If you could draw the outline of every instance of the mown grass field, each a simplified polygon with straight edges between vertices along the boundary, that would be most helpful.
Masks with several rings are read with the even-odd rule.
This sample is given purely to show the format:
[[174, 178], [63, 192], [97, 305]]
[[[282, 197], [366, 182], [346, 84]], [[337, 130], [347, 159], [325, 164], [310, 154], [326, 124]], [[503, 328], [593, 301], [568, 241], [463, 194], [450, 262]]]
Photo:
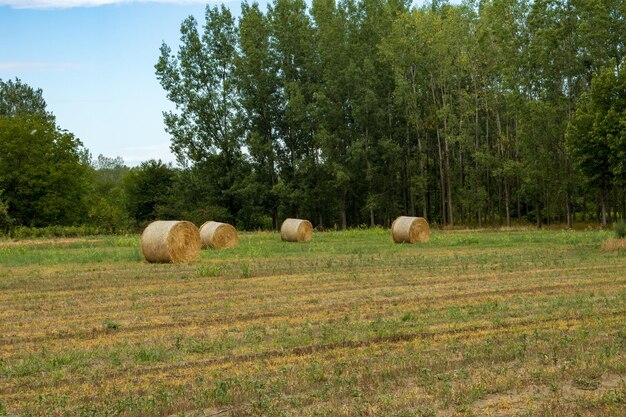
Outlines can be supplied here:
[[203, 251], [195, 263], [188, 265], [155, 265], [142, 261], [138, 236], [0, 243], [0, 416], [235, 416], [260, 415], [323, 416], [626, 416], [626, 252], [601, 252], [600, 247], [608, 232], [525, 231], [509, 232], [433, 232], [428, 245], [394, 245], [387, 229], [316, 233], [312, 242], [301, 244], [282, 243], [277, 233], [240, 234], [239, 248], [226, 251]]

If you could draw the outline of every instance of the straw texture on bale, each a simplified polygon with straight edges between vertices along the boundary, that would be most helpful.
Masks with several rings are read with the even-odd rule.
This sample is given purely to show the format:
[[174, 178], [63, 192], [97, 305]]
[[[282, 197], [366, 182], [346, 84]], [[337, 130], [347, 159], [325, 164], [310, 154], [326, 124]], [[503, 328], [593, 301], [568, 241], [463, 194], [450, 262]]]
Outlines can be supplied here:
[[311, 223], [307, 220], [288, 218], [283, 223], [280, 232], [282, 241], [293, 242], [303, 242], [310, 241], [312, 237], [313, 228]]
[[428, 242], [430, 233], [428, 221], [421, 217], [416, 217], [400, 216], [392, 223], [392, 236], [395, 243], [424, 243]]
[[214, 249], [235, 248], [238, 242], [238, 237], [236, 229], [230, 224], [212, 221], [207, 221], [200, 228], [200, 237], [203, 249], [209, 247]]
[[193, 261], [199, 254], [201, 246], [199, 231], [193, 223], [186, 221], [155, 221], [148, 225], [141, 236], [141, 249], [145, 259], [149, 262], [176, 263], [185, 263]]

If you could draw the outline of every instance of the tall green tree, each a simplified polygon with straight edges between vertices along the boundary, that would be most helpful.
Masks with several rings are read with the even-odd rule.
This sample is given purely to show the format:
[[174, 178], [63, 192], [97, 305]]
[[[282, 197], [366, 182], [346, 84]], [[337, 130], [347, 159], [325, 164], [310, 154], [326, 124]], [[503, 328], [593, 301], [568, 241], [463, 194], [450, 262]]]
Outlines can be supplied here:
[[163, 113], [166, 129], [172, 136], [171, 148], [183, 165], [192, 164], [206, 166], [205, 173], [210, 176], [203, 179], [208, 183], [218, 185], [214, 195], [216, 203], [235, 215], [241, 207], [236, 195], [241, 170], [246, 163], [241, 150], [241, 133], [238, 121], [238, 99], [235, 75], [235, 64], [237, 52], [237, 35], [234, 20], [231, 13], [225, 6], [213, 7], [206, 6], [205, 21], [202, 33], [198, 30], [196, 19], [191, 15], [181, 24], [181, 42], [177, 55], [173, 54], [170, 47], [164, 43], [161, 47], [161, 55], [155, 67], [157, 77], [167, 94], [168, 99], [175, 104], [176, 110]]
[[93, 171], [91, 178], [91, 200], [89, 204], [89, 218], [92, 223], [112, 232], [120, 230], [125, 230], [130, 226], [131, 220], [126, 209], [126, 198], [122, 184], [122, 180], [130, 169], [124, 163], [122, 157], [111, 158], [100, 154], [91, 164]]
[[276, 58], [276, 71], [279, 82], [279, 99], [281, 103], [277, 115], [276, 126], [278, 137], [277, 158], [277, 167], [281, 178], [275, 187], [275, 192], [279, 196], [284, 216], [302, 216], [312, 206], [319, 196], [316, 192], [316, 172], [318, 165], [315, 160], [318, 147], [314, 140], [316, 125], [313, 112], [313, 98], [316, 88], [317, 75], [316, 66], [316, 54], [314, 48], [314, 32], [310, 17], [307, 12], [307, 3], [302, 0], [275, 0], [268, 8], [268, 19], [272, 34], [270, 44]]
[[385, 58], [391, 65], [391, 72], [394, 77], [394, 89], [393, 94], [396, 107], [402, 114], [405, 121], [406, 137], [403, 147], [405, 169], [407, 173], [407, 195], [409, 200], [407, 213], [419, 214], [430, 219], [429, 207], [428, 168], [430, 147], [428, 141], [425, 117], [428, 99], [427, 81], [429, 61], [425, 53], [428, 47], [429, 37], [421, 20], [424, 15], [423, 11], [411, 10], [398, 15], [394, 20], [390, 32], [381, 43], [380, 49]]
[[[614, 104], [599, 123], [584, 114], [600, 112], [591, 98], [584, 98], [600, 68], [611, 68], [616, 77], [623, 72], [625, 4], [617, 0], [476, 0], [457, 5], [443, 0], [410, 10], [403, 0], [314, 0], [309, 7], [303, 0], [273, 0], [264, 14], [256, 3], [243, 5], [237, 31], [224, 9], [209, 9], [202, 35], [192, 17], [183, 22], [181, 46], [176, 56], [163, 44], [156, 74], [178, 109], [165, 115], [175, 151], [183, 162], [191, 162], [184, 201], [187, 207], [213, 207], [246, 225], [263, 224], [269, 215], [275, 228], [283, 216], [306, 216], [319, 225], [388, 224], [397, 214], [421, 214], [441, 225], [497, 223], [508, 226], [517, 221], [534, 220], [539, 228], [544, 221], [573, 223], [576, 211], [586, 212], [588, 198], [595, 199], [610, 214], [618, 202], [614, 192], [602, 198], [603, 185], [580, 186], [581, 159], [566, 149], [566, 128], [571, 121], [573, 133], [591, 125], [610, 151], [608, 157], [619, 160], [621, 115]], [[607, 184], [615, 190], [621, 180], [621, 164], [610, 159]]]
[[624, 193], [626, 185], [626, 77], [623, 72], [615, 74], [615, 66], [603, 68], [594, 78], [589, 94], [584, 94], [568, 128], [567, 137], [568, 150], [584, 175], [588, 184], [600, 193], [601, 199], [602, 223], [607, 225], [607, 206], [609, 195], [613, 190], [617, 190], [621, 196], [623, 206]]
[[149, 160], [136, 167], [129, 170], [122, 179], [122, 185], [125, 196], [126, 208], [131, 217], [140, 224], [160, 218], [164, 218], [177, 217], [171, 212], [170, 201], [170, 197], [173, 194], [172, 187], [176, 179], [177, 173], [175, 169], [159, 160]]
[[238, 145], [233, 111], [236, 107], [236, 98], [233, 67], [236, 43], [234, 21], [229, 10], [222, 5], [220, 9], [207, 7], [205, 14], [205, 25], [201, 34], [198, 30], [196, 19], [190, 15], [181, 25], [181, 44], [176, 55], [172, 54], [171, 48], [164, 43], [161, 47], [161, 54], [155, 67], [157, 78], [166, 92], [168, 99], [176, 105], [176, 111], [163, 112], [167, 132], [172, 135], [172, 149], [182, 163], [187, 161], [198, 162], [207, 156], [222, 153], [225, 159], [232, 158], [232, 154], [237, 153]]
[[82, 160], [82, 143], [70, 133], [58, 129], [48, 117], [39, 115], [17, 115], [13, 116], [0, 116], [0, 187], [4, 191], [4, 197], [9, 206], [9, 212], [18, 224], [27, 226], [72, 225], [85, 223], [87, 215], [87, 189], [88, 167]]
[[271, 213], [273, 227], [278, 229], [278, 210], [279, 204], [274, 188], [278, 184], [277, 160], [277, 151], [279, 144], [279, 133], [277, 128], [281, 107], [277, 55], [271, 44], [272, 33], [269, 20], [261, 11], [257, 3], [243, 3], [241, 16], [238, 28], [240, 52], [235, 63], [237, 84], [240, 97], [242, 120], [245, 127], [244, 137], [252, 165], [252, 175], [247, 184], [248, 194], [247, 199], [266, 212]]
[[3, 196], [10, 215], [18, 225], [34, 226], [63, 225], [74, 225], [86, 222], [88, 203], [88, 176], [89, 170], [85, 156], [86, 152], [81, 143], [73, 134], [61, 129], [56, 125], [54, 117], [47, 109], [42, 90], [33, 88], [18, 80], [5, 82], [0, 80], [0, 160], [0, 190], [4, 190]]
[[[411, 178], [408, 174], [408, 157], [404, 152], [409, 145], [410, 138], [406, 134], [404, 112], [398, 110], [394, 101], [395, 81], [391, 65], [384, 55], [381, 44], [391, 31], [393, 20], [406, 11], [407, 4], [397, 0], [362, 0], [357, 3], [356, 17], [356, 29], [350, 46], [354, 59], [353, 83], [355, 92], [353, 100], [353, 114], [355, 125], [356, 146], [361, 152], [359, 163], [366, 175], [363, 193], [366, 197], [362, 213], [367, 216], [368, 223], [373, 226], [377, 217], [384, 221], [398, 213], [414, 213], [411, 192]], [[402, 196], [399, 200], [393, 196]]]
[[354, 164], [354, 155], [352, 147], [354, 141], [353, 98], [355, 94], [353, 76], [357, 66], [350, 53], [349, 38], [353, 29], [349, 14], [354, 13], [355, 4], [347, 1], [338, 5], [332, 0], [315, 0], [311, 8], [315, 24], [316, 51], [319, 55], [319, 87], [315, 94], [316, 119], [320, 121], [316, 133], [316, 143], [320, 146], [324, 163], [330, 177], [331, 192], [337, 196], [342, 230], [347, 228], [348, 220], [347, 214], [349, 193], [355, 186], [355, 174], [358, 168]]

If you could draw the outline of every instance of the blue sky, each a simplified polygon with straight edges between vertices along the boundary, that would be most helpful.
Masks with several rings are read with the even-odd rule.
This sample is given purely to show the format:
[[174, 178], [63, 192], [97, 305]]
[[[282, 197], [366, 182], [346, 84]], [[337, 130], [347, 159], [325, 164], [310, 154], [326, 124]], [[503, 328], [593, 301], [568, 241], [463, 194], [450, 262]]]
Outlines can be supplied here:
[[[207, 0], [0, 0], [0, 80], [19, 79], [35, 88], [41, 88], [49, 110], [54, 113], [60, 126], [76, 135], [95, 158], [100, 154], [110, 157], [121, 156], [129, 166], [152, 158], [170, 162], [176, 161], [169, 149], [170, 138], [164, 130], [161, 113], [172, 108], [154, 74], [154, 65], [157, 61], [161, 44], [164, 40], [175, 51], [178, 46], [180, 24], [188, 15], [194, 15], [200, 23], [203, 19]], [[225, 3], [237, 17], [240, 12], [240, 0]], [[265, 10], [266, 1], [260, 0], [261, 8]]]
[[[164, 131], [161, 112], [171, 108], [154, 74], [154, 65], [158, 58], [160, 45], [164, 41], [177, 50], [180, 23], [192, 13], [202, 22], [206, 1], [163, 1], [159, 2], [104, 0], [0, 0], [0, 79], [5, 80], [18, 78], [33, 87], [42, 89], [49, 110], [55, 114], [58, 125], [79, 137], [95, 158], [99, 153], [111, 157], [121, 156], [129, 166], [151, 158], [160, 158], [165, 161], [175, 161], [169, 150], [169, 137]], [[239, 13], [239, 2], [225, 3], [235, 13]]]

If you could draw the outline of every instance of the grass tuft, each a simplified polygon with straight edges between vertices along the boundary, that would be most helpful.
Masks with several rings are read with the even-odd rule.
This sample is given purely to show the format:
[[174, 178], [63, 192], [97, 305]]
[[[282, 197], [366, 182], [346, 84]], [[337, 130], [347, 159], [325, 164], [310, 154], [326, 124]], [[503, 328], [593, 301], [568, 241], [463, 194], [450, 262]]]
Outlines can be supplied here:
[[114, 321], [108, 320], [106, 320], [104, 324], [105, 327], [110, 330], [115, 330], [120, 328], [120, 324]]

